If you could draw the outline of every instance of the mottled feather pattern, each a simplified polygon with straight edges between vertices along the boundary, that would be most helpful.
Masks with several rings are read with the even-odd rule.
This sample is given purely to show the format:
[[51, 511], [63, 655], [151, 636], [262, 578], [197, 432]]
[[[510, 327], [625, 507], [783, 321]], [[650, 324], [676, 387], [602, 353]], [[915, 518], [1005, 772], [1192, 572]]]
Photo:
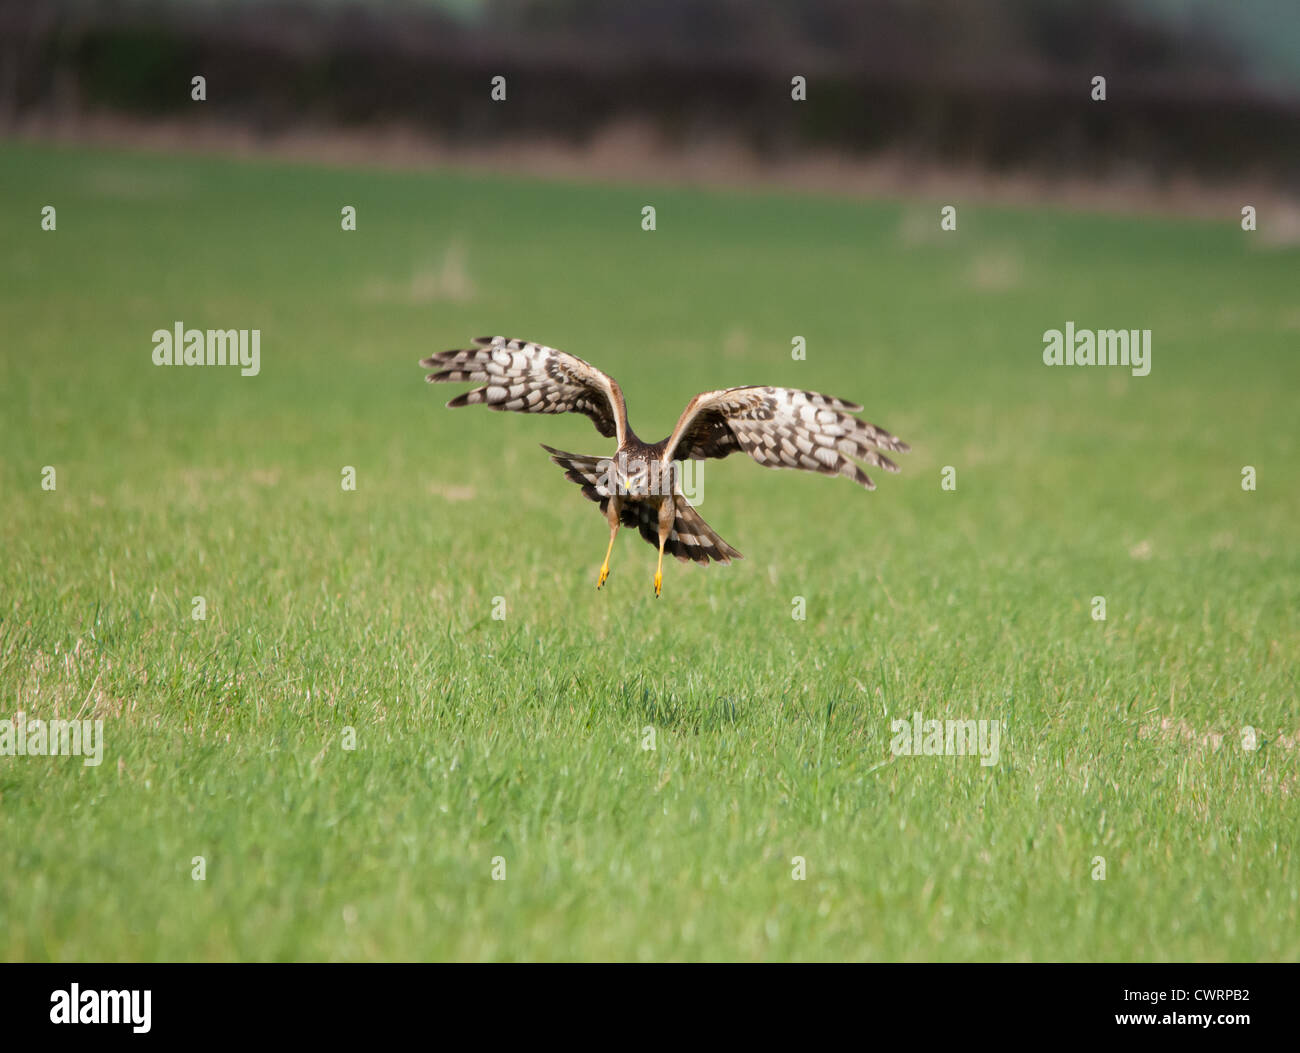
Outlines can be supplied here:
[[906, 452], [910, 447], [884, 429], [853, 416], [862, 406], [814, 392], [776, 387], [739, 387], [701, 394], [691, 402], [664, 450], [664, 459], [694, 459], [721, 458], [742, 449], [766, 467], [802, 469], [828, 475], [844, 475], [870, 491], [876, 485], [850, 457], [895, 473], [899, 467], [879, 451]]
[[600, 502], [603, 511], [610, 495], [608, 488], [609, 470], [612, 463], [612, 458], [572, 454], [548, 446], [544, 444], [539, 444], [551, 455], [551, 459], [557, 464], [566, 469], [565, 477], [582, 487], [584, 495], [593, 501]]
[[618, 434], [625, 411], [617, 385], [605, 374], [575, 356], [544, 345], [502, 337], [483, 337], [475, 339], [476, 348], [440, 352], [420, 361], [423, 367], [440, 370], [425, 378], [432, 383], [469, 382], [484, 385], [453, 398], [447, 405], [453, 408], [481, 403], [493, 410], [551, 414], [576, 411], [591, 418], [602, 436], [612, 437]]

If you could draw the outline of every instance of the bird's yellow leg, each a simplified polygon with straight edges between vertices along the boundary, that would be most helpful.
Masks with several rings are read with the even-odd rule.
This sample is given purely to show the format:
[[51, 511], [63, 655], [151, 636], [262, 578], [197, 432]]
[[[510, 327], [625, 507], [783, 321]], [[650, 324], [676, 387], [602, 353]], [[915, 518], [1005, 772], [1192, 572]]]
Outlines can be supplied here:
[[610, 552], [614, 551], [614, 535], [620, 532], [616, 525], [610, 529], [610, 547], [604, 551], [604, 563], [601, 564], [601, 574], [595, 582], [595, 588], [599, 589], [604, 583], [604, 578], [610, 577]]
[[607, 509], [607, 515], [610, 526], [610, 541], [598, 576], [597, 589], [602, 588], [609, 574], [609, 561], [616, 535], [620, 525], [620, 510], [611, 502]]
[[658, 519], [659, 550], [657, 568], [654, 581], [655, 594], [658, 598], [661, 593], [663, 575], [662, 570], [664, 550], [666, 542], [671, 532], [675, 518], [675, 505], [670, 497], [660, 503]]

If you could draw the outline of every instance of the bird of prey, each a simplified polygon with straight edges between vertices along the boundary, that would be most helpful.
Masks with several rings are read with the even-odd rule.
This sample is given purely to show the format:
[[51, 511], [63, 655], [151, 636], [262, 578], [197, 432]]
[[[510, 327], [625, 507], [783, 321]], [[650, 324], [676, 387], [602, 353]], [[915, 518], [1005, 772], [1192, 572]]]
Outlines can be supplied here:
[[654, 592], [660, 596], [664, 553], [705, 566], [711, 560], [726, 563], [742, 555], [713, 531], [681, 494], [675, 461], [723, 458], [740, 449], [769, 468], [793, 468], [848, 477], [870, 491], [875, 485], [851, 457], [895, 473], [899, 468], [879, 451], [906, 452], [911, 448], [888, 431], [853, 416], [862, 406], [815, 392], [776, 387], [745, 386], [701, 393], [690, 400], [670, 436], [656, 443], [644, 443], [630, 428], [622, 390], [613, 378], [572, 354], [532, 342], [496, 336], [474, 339], [474, 348], [440, 352], [421, 360], [421, 367], [439, 370], [425, 378], [430, 382], [467, 382], [482, 385], [452, 398], [448, 408], [484, 403], [492, 410], [551, 414], [574, 411], [589, 416], [602, 436], [618, 441], [613, 457], [578, 455], [541, 445], [606, 516], [610, 530], [609, 545], [598, 575], [597, 589], [606, 582], [614, 541], [621, 525], [637, 528], [646, 541], [659, 549]]

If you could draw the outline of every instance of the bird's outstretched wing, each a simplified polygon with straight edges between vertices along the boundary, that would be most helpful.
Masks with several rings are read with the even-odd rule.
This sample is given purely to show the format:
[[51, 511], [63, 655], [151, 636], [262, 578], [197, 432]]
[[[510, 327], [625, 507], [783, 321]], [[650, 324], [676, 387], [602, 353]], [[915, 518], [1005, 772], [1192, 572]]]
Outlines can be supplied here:
[[859, 405], [817, 393], [777, 387], [740, 387], [698, 394], [687, 406], [665, 446], [663, 461], [725, 457], [741, 449], [766, 467], [803, 469], [829, 475], [844, 475], [870, 490], [876, 486], [851, 457], [895, 473], [899, 467], [879, 451], [906, 452], [911, 448], [889, 432], [852, 415], [863, 408]]
[[420, 366], [441, 370], [426, 377], [429, 382], [471, 382], [484, 385], [454, 397], [447, 405], [452, 408], [484, 402], [490, 409], [552, 414], [575, 411], [590, 416], [601, 435], [623, 441], [626, 430], [626, 407], [620, 387], [611, 377], [574, 355], [543, 345], [499, 336], [475, 338], [473, 349], [443, 351], [421, 360]]

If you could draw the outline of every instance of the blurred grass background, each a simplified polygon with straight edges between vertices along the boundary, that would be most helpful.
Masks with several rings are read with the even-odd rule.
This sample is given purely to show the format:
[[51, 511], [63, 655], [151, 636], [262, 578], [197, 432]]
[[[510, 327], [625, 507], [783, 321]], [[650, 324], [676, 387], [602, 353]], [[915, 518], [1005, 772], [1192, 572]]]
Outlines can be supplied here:
[[[106, 720], [106, 760], [0, 758], [0, 954], [7, 959], [1215, 959], [1300, 957], [1296, 872], [1297, 432], [1297, 250], [1221, 224], [958, 205], [958, 231], [939, 231], [939, 202], [864, 201], [260, 163], [2, 144], [0, 421], [0, 717], [93, 714]], [[415, 360], [489, 332], [535, 339], [573, 351], [619, 378], [639, 434], [660, 438], [695, 391], [744, 383], [788, 384], [851, 398], [915, 447], [875, 493], [734, 458], [705, 466], [703, 516], [748, 558], [728, 568], [669, 565], [662, 600], [652, 598], [653, 549], [624, 533], [604, 592], [592, 588], [607, 534], [602, 519], [536, 445], [600, 454], [610, 448], [585, 419], [445, 411]], [[924, 716], [1006, 720], [1001, 762], [889, 756], [890, 719]], [[1153, 330], [1152, 374], [1042, 366], [1042, 331], [1075, 325]], [[262, 373], [152, 366], [152, 331], [186, 326], [261, 329]], [[1242, 726], [1260, 728], [1262, 749], [1240, 749]], [[58, 207], [57, 232], [39, 230], [43, 205]], [[1258, 492], [1241, 491], [1242, 465], [1258, 468]], [[342, 206], [357, 207], [358, 231], [340, 231]], [[42, 466], [57, 467], [58, 491], [40, 490]], [[1107, 597], [1107, 622], [1091, 621], [1092, 596]], [[342, 466], [357, 468], [357, 492], [340, 490]], [[658, 230], [640, 230], [644, 204], [657, 207]], [[957, 468], [957, 492], [939, 489], [944, 465]], [[790, 359], [793, 336], [807, 338], [807, 362]], [[792, 857], [807, 858], [808, 880], [791, 881]], [[492, 857], [506, 858], [507, 881], [490, 881]], [[1107, 858], [1107, 881], [1090, 880], [1095, 855]]]

